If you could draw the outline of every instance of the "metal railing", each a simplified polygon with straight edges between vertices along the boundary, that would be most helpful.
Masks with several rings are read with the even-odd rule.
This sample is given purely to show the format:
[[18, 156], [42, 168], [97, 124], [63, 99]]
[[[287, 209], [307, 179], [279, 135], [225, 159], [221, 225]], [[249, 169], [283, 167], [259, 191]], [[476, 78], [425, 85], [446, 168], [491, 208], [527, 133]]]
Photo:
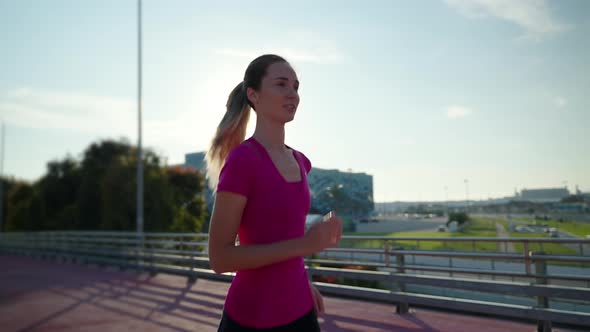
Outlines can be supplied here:
[[[406, 313], [411, 305], [421, 305], [537, 321], [538, 331], [550, 331], [552, 322], [590, 327], [590, 252], [583, 247], [590, 245], [590, 239], [482, 238], [448, 238], [357, 236], [343, 236], [343, 244], [351, 244], [351, 247], [332, 248], [305, 259], [310, 276], [339, 278], [340, 283], [314, 282], [323, 293], [393, 303], [398, 313]], [[233, 279], [234, 273], [216, 274], [210, 269], [207, 252], [207, 234], [163, 233], [146, 233], [140, 237], [134, 232], [52, 232], [0, 233], [0, 252], [5, 253], [78, 262], [138, 269], [152, 273], [167, 273], [185, 276], [192, 281], [199, 277], [228, 281]], [[543, 249], [543, 244], [574, 245], [580, 249], [567, 255], [528, 249]], [[421, 242], [440, 242], [446, 250], [421, 249]], [[472, 243], [471, 250], [453, 250], [453, 243]], [[499, 250], [481, 249], [476, 244], [495, 243]], [[362, 287], [346, 284], [347, 279], [371, 284]], [[518, 244], [520, 249], [515, 252], [507, 252], [507, 243]]]

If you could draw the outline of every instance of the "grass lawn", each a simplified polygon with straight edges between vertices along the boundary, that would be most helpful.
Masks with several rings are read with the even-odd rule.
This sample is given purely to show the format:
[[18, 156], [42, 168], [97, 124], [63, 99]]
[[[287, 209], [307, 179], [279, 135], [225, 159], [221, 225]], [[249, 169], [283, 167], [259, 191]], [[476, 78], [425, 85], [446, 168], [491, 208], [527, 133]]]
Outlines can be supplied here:
[[[577, 251], [557, 243], [530, 243], [528, 249], [530, 251], [542, 251], [547, 254], [556, 255], [568, 255], [577, 254]], [[548, 238], [547, 234], [541, 233], [530, 233], [510, 232], [510, 237], [519, 238]], [[516, 251], [523, 254], [524, 248], [524, 244], [515, 242], [514, 245]]]
[[[468, 237], [496, 237], [495, 225], [493, 220], [486, 220], [482, 218], [477, 218], [459, 232], [455, 233], [445, 232], [404, 232], [382, 233], [344, 233], [344, 235], [373, 236], [417, 237], [455, 238]], [[467, 241], [455, 242], [404, 240], [397, 240], [390, 244], [394, 247], [402, 247], [406, 249], [436, 250], [479, 251], [496, 251], [497, 246], [496, 243], [490, 242]], [[364, 248], [383, 248], [383, 241], [377, 240], [348, 240], [344, 239], [340, 242], [342, 247]]]
[[515, 219], [527, 222], [531, 224], [535, 224], [535, 222], [539, 225], [543, 224], [547, 224], [547, 227], [554, 227], [566, 231], [579, 237], [586, 237], [586, 235], [590, 235], [590, 224], [586, 223], [571, 221], [566, 221], [560, 222], [557, 220], [536, 220], [533, 218], [524, 217]]
[[[507, 219], [486, 217], [475, 217], [468, 225], [458, 232], [454, 233], [446, 232], [404, 232], [382, 233], [344, 233], [344, 235], [373, 236], [414, 237], [446, 238], [477, 237], [489, 237], [496, 238], [497, 234], [495, 224], [498, 223], [503, 225], [506, 230], [508, 230], [508, 224]], [[391, 247], [401, 247], [408, 250], [417, 249], [424, 250], [428, 250], [480, 252], [498, 252], [498, 245], [502, 246], [503, 250], [503, 244], [495, 242], [471, 241], [471, 240], [455, 242], [439, 241], [396, 240], [391, 243]], [[575, 255], [578, 251], [560, 244], [552, 243], [530, 243], [528, 251], [541, 251], [551, 255]], [[348, 240], [342, 239], [340, 246], [344, 247], [382, 249], [384, 245], [384, 241], [378, 240]], [[509, 236], [513, 238], [548, 238], [548, 235], [543, 233], [530, 233], [508, 232]], [[575, 266], [580, 267], [590, 267], [590, 264], [573, 263], [565, 262], [550, 262], [551, 265]], [[524, 247], [523, 243], [513, 242], [516, 253], [523, 253]]]
[[[382, 233], [344, 233], [344, 235], [375, 236], [414, 237], [456, 238], [469, 237], [489, 237], [496, 238], [497, 234], [495, 224], [498, 223], [503, 225], [506, 230], [508, 226], [507, 220], [501, 218], [481, 217], [475, 217], [468, 225], [458, 232], [454, 233], [446, 232], [404, 232]], [[470, 240], [456, 242], [404, 240], [397, 240], [390, 243], [394, 247], [402, 247], [406, 249], [437, 250], [473, 251], [484, 252], [498, 252], [498, 243], [494, 242], [474, 241]], [[557, 255], [565, 255], [576, 254], [577, 251], [560, 244], [550, 243], [532, 243], [528, 246], [530, 251], [543, 251], [548, 254]], [[378, 249], [384, 247], [384, 241], [378, 240], [350, 240], [342, 239], [340, 247], [367, 248]], [[547, 238], [548, 236], [543, 233], [529, 233], [509, 232], [510, 237], [519, 238]], [[515, 242], [514, 245], [516, 252], [522, 253], [524, 249], [524, 244]]]

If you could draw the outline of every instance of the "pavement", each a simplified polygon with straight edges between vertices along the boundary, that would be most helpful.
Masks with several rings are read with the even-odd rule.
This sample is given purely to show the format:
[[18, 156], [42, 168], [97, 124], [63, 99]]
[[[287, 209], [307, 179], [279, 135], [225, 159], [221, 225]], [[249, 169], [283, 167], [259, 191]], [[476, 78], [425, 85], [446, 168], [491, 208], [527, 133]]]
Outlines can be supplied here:
[[[497, 251], [500, 252], [514, 253], [516, 252], [515, 247], [513, 242], [509, 242], [501, 243], [499, 241]], [[510, 238], [510, 234], [506, 231], [503, 225], [499, 223], [495, 223], [495, 225], [497, 233], [497, 237], [506, 238]]]
[[[209, 332], [217, 330], [229, 284], [224, 282], [201, 279], [189, 284], [185, 277], [161, 274], [154, 276], [134, 271], [122, 271], [112, 268], [104, 268], [23, 257], [0, 255], [0, 330], [4, 332], [21, 331], [172, 331], [180, 332], [197, 331]], [[323, 332], [343, 331], [348, 332], [402, 331], [421, 332], [456, 332], [467, 331], [490, 332], [530, 332], [536, 329], [534, 322], [524, 322], [492, 317], [420, 308], [412, 308], [411, 314], [397, 315], [393, 305], [326, 296], [325, 300], [326, 312], [319, 320]], [[558, 327], [553, 331], [568, 332], [583, 331]]]
[[378, 222], [360, 223], [356, 223], [356, 233], [381, 233], [404, 232], [437, 232], [438, 226], [445, 225], [447, 220], [443, 217], [427, 218], [428, 219], [421, 218], [421, 219], [398, 217], [385, 217], [378, 219]]

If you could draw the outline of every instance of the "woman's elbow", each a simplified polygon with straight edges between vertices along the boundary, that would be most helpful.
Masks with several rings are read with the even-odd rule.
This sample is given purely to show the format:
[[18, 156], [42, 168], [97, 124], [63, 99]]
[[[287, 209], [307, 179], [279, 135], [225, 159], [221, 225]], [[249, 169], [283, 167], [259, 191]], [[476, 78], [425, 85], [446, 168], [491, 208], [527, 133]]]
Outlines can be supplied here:
[[210, 268], [217, 274], [221, 274], [226, 272], [220, 264], [214, 260], [213, 261], [210, 257]]
[[227, 272], [228, 272], [226, 267], [224, 266], [223, 261], [224, 260], [220, 259], [219, 255], [210, 252], [209, 255], [209, 263], [210, 267], [215, 273], [220, 274]]

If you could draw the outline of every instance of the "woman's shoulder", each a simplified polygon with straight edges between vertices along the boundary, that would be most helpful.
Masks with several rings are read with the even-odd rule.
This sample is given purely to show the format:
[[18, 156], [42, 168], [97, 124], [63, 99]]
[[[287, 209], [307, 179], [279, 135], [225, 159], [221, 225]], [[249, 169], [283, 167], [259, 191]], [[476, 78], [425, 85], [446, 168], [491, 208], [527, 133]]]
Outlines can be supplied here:
[[252, 163], [261, 157], [255, 147], [250, 140], [245, 140], [230, 151], [226, 160], [226, 162], [234, 161], [241, 163]]
[[299, 158], [303, 163], [305, 167], [306, 171], [308, 174], [312, 167], [311, 162], [307, 156], [302, 152], [296, 149], [291, 148], [296, 155], [300, 157]]

